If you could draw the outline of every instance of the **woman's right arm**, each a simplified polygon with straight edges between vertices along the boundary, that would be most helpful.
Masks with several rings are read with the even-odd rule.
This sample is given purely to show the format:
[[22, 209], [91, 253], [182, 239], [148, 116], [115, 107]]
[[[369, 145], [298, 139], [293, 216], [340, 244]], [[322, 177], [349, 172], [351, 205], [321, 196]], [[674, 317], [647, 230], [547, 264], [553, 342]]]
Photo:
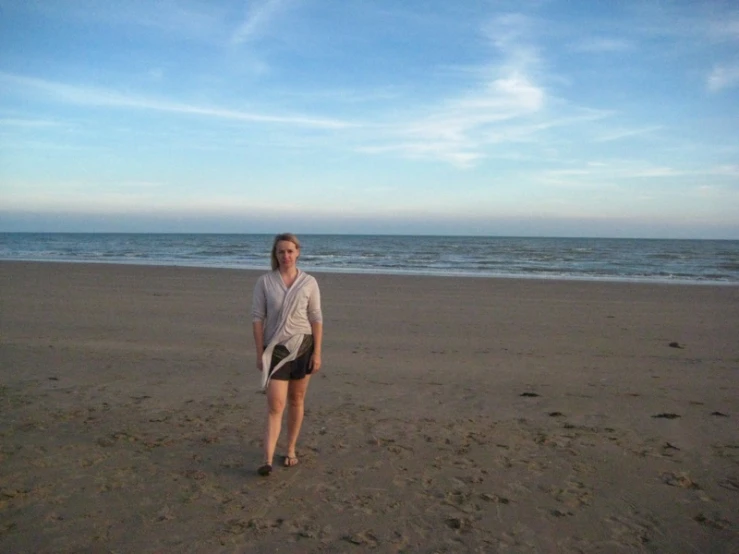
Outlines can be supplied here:
[[252, 311], [253, 331], [253, 335], [255, 343], [256, 357], [256, 366], [259, 371], [262, 371], [262, 357], [264, 350], [264, 329], [267, 312], [267, 305], [264, 278], [260, 278], [255, 286], [253, 294]]
[[263, 367], [262, 361], [262, 357], [264, 350], [264, 322], [260, 320], [255, 320], [257, 321], [253, 321], [253, 334], [255, 343], [256, 355], [256, 367], [258, 371], [262, 371]]

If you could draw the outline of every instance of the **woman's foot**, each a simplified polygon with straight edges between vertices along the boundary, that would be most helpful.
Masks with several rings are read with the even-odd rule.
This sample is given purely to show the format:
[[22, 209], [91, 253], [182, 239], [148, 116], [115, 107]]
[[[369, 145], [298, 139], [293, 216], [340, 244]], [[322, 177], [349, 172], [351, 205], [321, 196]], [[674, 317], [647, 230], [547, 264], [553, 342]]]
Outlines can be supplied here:
[[267, 462], [264, 463], [264, 464], [257, 469], [257, 473], [261, 476], [265, 477], [270, 475], [272, 471], [272, 464]]
[[289, 468], [298, 465], [299, 461], [299, 460], [296, 455], [288, 455], [284, 457], [284, 466]]

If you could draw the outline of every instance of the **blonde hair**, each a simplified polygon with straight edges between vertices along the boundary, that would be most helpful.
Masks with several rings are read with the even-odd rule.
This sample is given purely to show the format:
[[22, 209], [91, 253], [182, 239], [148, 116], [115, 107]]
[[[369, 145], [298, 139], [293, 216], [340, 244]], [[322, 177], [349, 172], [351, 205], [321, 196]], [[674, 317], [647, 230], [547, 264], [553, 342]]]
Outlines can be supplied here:
[[277, 244], [282, 241], [287, 241], [293, 243], [296, 247], [299, 253], [300, 249], [300, 242], [296, 235], [289, 233], [281, 233], [275, 237], [271, 251], [271, 264], [272, 270], [277, 270], [279, 267], [279, 262], [277, 258], [276, 252], [277, 248]]

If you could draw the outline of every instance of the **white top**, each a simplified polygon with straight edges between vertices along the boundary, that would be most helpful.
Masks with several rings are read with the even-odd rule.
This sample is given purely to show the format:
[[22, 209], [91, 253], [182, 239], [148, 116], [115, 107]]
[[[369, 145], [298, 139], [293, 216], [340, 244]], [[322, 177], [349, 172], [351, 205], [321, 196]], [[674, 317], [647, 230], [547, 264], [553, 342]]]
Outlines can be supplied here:
[[[253, 321], [262, 321], [264, 325], [264, 339], [266, 346], [262, 359], [263, 367], [262, 387], [266, 387], [272, 374], [286, 363], [295, 359], [304, 335], [312, 333], [311, 323], [322, 322], [322, 315], [319, 288], [316, 279], [301, 270], [290, 288], [286, 287], [280, 275], [279, 271], [275, 270], [260, 277], [254, 288], [252, 313]], [[279, 344], [285, 346], [290, 354], [282, 359], [270, 372], [269, 367], [274, 347]]]

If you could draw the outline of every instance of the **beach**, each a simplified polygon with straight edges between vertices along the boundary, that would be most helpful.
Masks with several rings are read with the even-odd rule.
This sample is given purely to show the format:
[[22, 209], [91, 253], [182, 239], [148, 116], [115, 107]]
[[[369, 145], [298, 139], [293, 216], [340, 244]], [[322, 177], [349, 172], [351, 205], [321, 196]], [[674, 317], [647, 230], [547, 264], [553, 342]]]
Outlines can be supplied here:
[[739, 544], [739, 287], [545, 280], [367, 275], [315, 273], [322, 291], [325, 334], [322, 371], [311, 379], [296, 468], [277, 468], [269, 478], [257, 477], [266, 404], [259, 387], [251, 330], [251, 295], [259, 271], [123, 265], [4, 262], [0, 264], [0, 552], [385, 552], [605, 552], [734, 553]]

